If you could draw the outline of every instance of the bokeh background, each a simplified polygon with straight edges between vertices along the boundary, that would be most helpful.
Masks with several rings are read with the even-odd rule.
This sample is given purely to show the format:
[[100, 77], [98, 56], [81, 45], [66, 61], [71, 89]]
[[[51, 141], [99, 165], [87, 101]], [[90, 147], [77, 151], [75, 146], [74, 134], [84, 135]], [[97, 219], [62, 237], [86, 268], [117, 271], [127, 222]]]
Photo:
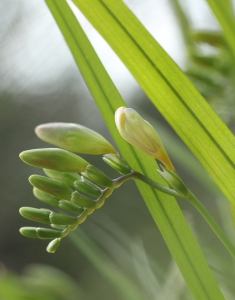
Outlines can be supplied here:
[[[50, 146], [35, 137], [34, 128], [39, 124], [56, 121], [78, 123], [97, 131], [114, 143], [60, 33], [44, 1], [9, 0], [0, 2], [0, 164], [1, 168], [0, 179], [0, 299], [14, 300], [23, 299], [93, 299], [131, 299], [147, 300], [160, 299], [191, 299], [191, 295], [145, 205], [134, 183], [128, 182], [112, 195], [101, 209], [92, 214], [73, 236], [64, 240], [55, 254], [48, 254], [45, 249], [48, 242], [24, 238], [19, 233], [19, 227], [35, 225], [19, 216], [19, 208], [23, 206], [42, 207], [41, 203], [32, 195], [32, 188], [27, 179], [32, 174], [43, 174], [41, 170], [26, 165], [21, 162], [18, 155], [23, 150]], [[234, 132], [234, 76], [229, 57], [216, 21], [204, 0], [197, 1], [155, 0], [126, 0], [125, 2], [167, 52], [185, 72], [211, 105]], [[201, 200], [229, 237], [234, 241], [234, 229], [229, 213], [229, 204], [196, 160], [153, 106], [126, 68], [96, 31], [84, 18], [78, 10], [74, 9], [75, 13], [117, 87], [129, 106], [135, 109], [157, 129], [177, 169], [191, 189]], [[234, 263], [216, 237], [194, 208], [182, 200], [178, 201], [227, 299], [234, 299]], [[119, 175], [104, 164], [100, 156], [83, 156], [89, 161], [114, 179]]]

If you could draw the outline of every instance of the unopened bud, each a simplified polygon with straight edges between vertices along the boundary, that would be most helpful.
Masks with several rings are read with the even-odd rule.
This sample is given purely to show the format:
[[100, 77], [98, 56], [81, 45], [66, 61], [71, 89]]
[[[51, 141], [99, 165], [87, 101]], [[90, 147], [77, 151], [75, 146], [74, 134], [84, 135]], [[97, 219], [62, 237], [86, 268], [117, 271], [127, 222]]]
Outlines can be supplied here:
[[112, 187], [113, 185], [113, 181], [101, 171], [95, 167], [91, 165], [88, 165], [85, 170], [85, 176], [90, 180], [102, 186], [107, 187]]
[[102, 193], [102, 190], [97, 186], [88, 180], [86, 179], [82, 176], [82, 179], [74, 182], [74, 187], [80, 191], [96, 197], [100, 197]]
[[89, 208], [95, 208], [96, 206], [96, 202], [92, 200], [84, 195], [80, 194], [78, 191], [74, 191], [76, 192], [73, 192], [71, 199], [72, 202], [80, 207]]
[[156, 171], [166, 180], [170, 187], [174, 189], [179, 194], [184, 197], [187, 198], [189, 194], [189, 190], [188, 189], [179, 176], [175, 170], [171, 171], [170, 171], [162, 166], [163, 172], [159, 170]]
[[21, 160], [28, 164], [36, 167], [50, 169], [62, 172], [83, 172], [88, 164], [89, 163], [79, 156], [75, 154], [65, 150], [56, 148], [46, 148], [42, 149], [34, 149], [21, 152], [20, 155]]
[[36, 229], [38, 228], [32, 227], [23, 227], [21, 228], [20, 229], [20, 233], [25, 236], [29, 238], [38, 238], [37, 234], [36, 233]]
[[47, 176], [54, 179], [64, 183], [65, 184], [69, 186], [73, 186], [75, 181], [80, 179], [82, 177], [76, 173], [66, 172], [60, 172], [52, 170], [47, 169], [43, 169], [43, 170]]
[[84, 212], [84, 209], [83, 208], [78, 206], [70, 201], [64, 200], [60, 200], [59, 205], [59, 206], [61, 209], [75, 213], [79, 215]]
[[63, 183], [59, 181], [53, 179], [38, 175], [33, 175], [29, 177], [29, 181], [32, 185], [38, 189], [43, 191], [54, 196], [55, 197], [61, 199], [70, 200], [73, 190]]
[[52, 229], [42, 228], [38, 227], [40, 228], [36, 228], [36, 233], [38, 237], [38, 238], [43, 239], [52, 239], [61, 237], [61, 233], [63, 232], [55, 230]]
[[88, 128], [78, 124], [68, 123], [46, 123], [48, 124], [43, 124], [36, 127], [35, 131], [38, 137], [45, 141], [49, 143], [73, 152], [88, 154], [95, 154], [116, 153], [116, 151], [110, 143], [102, 136], [96, 132]]
[[153, 127], [138, 114], [135, 110], [130, 108], [121, 107], [116, 110], [115, 116], [115, 120], [117, 128], [121, 136], [128, 142], [132, 145], [150, 156], [154, 157], [160, 161], [170, 170], [175, 170], [170, 159], [167, 154], [165, 149], [159, 137]]
[[117, 154], [105, 154], [102, 158], [108, 165], [123, 175], [131, 173], [132, 170], [131, 169], [124, 159]]
[[61, 240], [61, 238], [57, 238], [55, 239], [48, 244], [47, 249], [46, 247], [47, 252], [51, 253], [55, 253], [55, 252], [58, 248], [60, 244]]
[[33, 189], [33, 193], [36, 198], [43, 202], [53, 206], [58, 206], [59, 204], [59, 199], [49, 194], [38, 189], [34, 187]]
[[47, 209], [40, 209], [28, 207], [21, 207], [19, 211], [21, 215], [25, 218], [30, 220], [35, 221], [46, 224], [50, 224], [51, 223], [49, 217], [52, 211]]
[[73, 225], [77, 223], [77, 218], [75, 217], [73, 217], [65, 215], [52, 212], [50, 215], [50, 221], [52, 224], [59, 225]]

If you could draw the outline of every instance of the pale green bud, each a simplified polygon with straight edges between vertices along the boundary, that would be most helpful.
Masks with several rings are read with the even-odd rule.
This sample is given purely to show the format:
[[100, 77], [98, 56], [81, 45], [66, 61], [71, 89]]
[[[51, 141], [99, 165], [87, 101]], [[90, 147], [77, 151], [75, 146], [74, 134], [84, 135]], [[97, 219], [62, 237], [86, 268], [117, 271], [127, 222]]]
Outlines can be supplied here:
[[114, 148], [106, 139], [96, 132], [90, 129], [78, 124], [68, 123], [46, 123], [48, 124], [43, 124], [36, 127], [35, 131], [38, 137], [45, 141], [49, 143], [73, 152], [88, 154], [95, 154], [116, 153], [116, 150]]
[[108, 165], [120, 173], [124, 175], [127, 174], [131, 173], [132, 170], [131, 169], [124, 159], [117, 154], [105, 154], [102, 158]]
[[64, 200], [60, 200], [59, 205], [59, 206], [61, 209], [75, 213], [79, 215], [84, 212], [84, 209], [83, 208], [78, 206], [70, 201]]
[[21, 228], [20, 229], [20, 233], [24, 236], [30, 238], [38, 238], [36, 231], [37, 228], [33, 227], [23, 227]]
[[46, 249], [47, 251], [47, 252], [51, 253], [55, 253], [55, 252], [58, 248], [60, 244], [61, 240], [61, 238], [55, 238], [57, 239], [52, 240], [48, 245]]
[[21, 207], [19, 211], [21, 215], [25, 218], [30, 220], [35, 221], [46, 224], [50, 224], [51, 223], [49, 217], [52, 211], [47, 209], [40, 209], [28, 207]]
[[96, 208], [96, 202], [92, 200], [84, 195], [80, 194], [78, 191], [74, 191], [76, 192], [73, 192], [71, 199], [72, 202], [80, 207], [89, 208]]
[[65, 150], [56, 148], [46, 148], [42, 149], [34, 149], [21, 152], [20, 155], [21, 160], [28, 164], [36, 167], [50, 169], [62, 172], [83, 172], [88, 164], [89, 163], [79, 156], [75, 154]]
[[75, 181], [80, 179], [82, 177], [76, 173], [66, 172], [60, 172], [52, 170], [47, 169], [43, 169], [43, 170], [47, 176], [54, 179], [64, 183], [65, 184], [69, 186], [73, 186]]
[[33, 189], [33, 193], [36, 198], [43, 202], [53, 206], [58, 206], [59, 204], [59, 199], [49, 194], [38, 189], [34, 187]]
[[97, 186], [90, 181], [85, 178], [82, 175], [81, 180], [79, 180], [75, 181], [74, 186], [74, 187], [80, 191], [96, 197], [100, 197], [102, 193], [102, 190]]
[[188, 189], [179, 176], [175, 170], [171, 171], [166, 168], [165, 169], [162, 165], [162, 170], [163, 168], [164, 172], [157, 170], [157, 171], [167, 182], [171, 188], [172, 188], [181, 195], [186, 198], [187, 198], [189, 194], [189, 190]]
[[85, 177], [86, 177], [90, 180], [102, 186], [107, 187], [113, 187], [113, 181], [101, 171], [95, 167], [91, 165], [88, 165], [85, 170]]
[[38, 237], [38, 238], [43, 239], [49, 239], [60, 238], [62, 233], [63, 232], [55, 230], [51, 229], [43, 228], [38, 227], [40, 228], [36, 228], [36, 233]]
[[52, 224], [59, 225], [73, 225], [77, 223], [77, 218], [75, 217], [73, 217], [65, 215], [52, 212], [50, 215], [50, 221]]
[[154, 157], [160, 161], [170, 170], [174, 170], [174, 168], [159, 137], [153, 127], [138, 114], [135, 110], [130, 108], [121, 107], [116, 110], [115, 117], [115, 122], [118, 130], [121, 136], [128, 142], [132, 145], [150, 156]]
[[29, 182], [35, 187], [38, 189], [43, 191], [54, 196], [55, 197], [61, 199], [70, 200], [73, 190], [63, 183], [53, 179], [38, 175], [31, 175], [29, 178]]

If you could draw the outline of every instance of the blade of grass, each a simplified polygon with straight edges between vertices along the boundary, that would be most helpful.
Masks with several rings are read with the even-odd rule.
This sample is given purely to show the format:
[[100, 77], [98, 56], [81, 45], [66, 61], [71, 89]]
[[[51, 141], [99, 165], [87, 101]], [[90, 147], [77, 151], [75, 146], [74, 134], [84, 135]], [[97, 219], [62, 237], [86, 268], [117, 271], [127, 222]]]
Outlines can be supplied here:
[[235, 184], [234, 186], [235, 172], [234, 164], [235, 158], [235, 140], [234, 136], [223, 122], [193, 86], [178, 67], [126, 6], [122, 1], [112, 0], [72, 0], [92, 24], [106, 40], [113, 49], [122, 60], [139, 83], [150, 99], [171, 125], [185, 143], [198, 159], [230, 201], [235, 204]]
[[[156, 180], [163, 182], [154, 170], [157, 166], [156, 162], [139, 151], [134, 149], [119, 136], [114, 121], [114, 113], [117, 108], [126, 104], [121, 97], [96, 54], [85, 34], [65, 1], [46, 0], [46, 2], [52, 13], [69, 47], [91, 93], [111, 133], [123, 156], [130, 164], [132, 168]], [[211, 299], [215, 300], [224, 298], [188, 225], [176, 201], [171, 197], [156, 191], [143, 183], [138, 182], [137, 185], [155, 222], [158, 226], [167, 245], [178, 265], [195, 299]]]

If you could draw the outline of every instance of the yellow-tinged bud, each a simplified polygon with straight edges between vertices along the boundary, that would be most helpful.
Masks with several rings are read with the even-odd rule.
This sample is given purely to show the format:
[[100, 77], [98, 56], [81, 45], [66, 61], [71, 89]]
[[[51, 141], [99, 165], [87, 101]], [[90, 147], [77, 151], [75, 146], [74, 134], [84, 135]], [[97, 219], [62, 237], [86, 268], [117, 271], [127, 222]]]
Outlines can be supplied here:
[[132, 145], [150, 156], [154, 157], [160, 161], [170, 170], [174, 170], [174, 167], [159, 137], [153, 127], [146, 121], [133, 109], [124, 107], [117, 108], [115, 115], [115, 122], [118, 130], [122, 137], [128, 142]]
[[97, 154], [116, 153], [116, 151], [112, 145], [102, 136], [96, 132], [88, 128], [78, 124], [68, 123], [46, 123], [48, 124], [43, 124], [36, 127], [35, 130], [36, 135], [43, 140], [49, 143], [73, 152], [88, 154]]

